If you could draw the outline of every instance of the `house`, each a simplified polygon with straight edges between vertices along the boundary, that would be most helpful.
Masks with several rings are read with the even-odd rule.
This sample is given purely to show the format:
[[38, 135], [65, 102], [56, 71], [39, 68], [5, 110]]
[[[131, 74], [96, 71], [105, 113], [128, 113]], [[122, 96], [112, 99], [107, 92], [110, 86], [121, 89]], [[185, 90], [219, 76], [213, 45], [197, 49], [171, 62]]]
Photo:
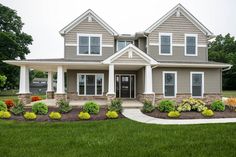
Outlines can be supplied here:
[[[210, 102], [221, 97], [222, 89], [222, 71], [230, 69], [232, 65], [208, 61], [208, 40], [214, 37], [213, 33], [209, 30], [187, 10], [180, 4], [178, 4], [160, 19], [144, 31], [135, 33], [135, 35], [123, 34], [118, 33], [94, 12], [89, 9], [61, 30], [60, 33], [64, 40], [64, 58], [58, 59], [38, 59], [16, 60], [7, 60], [6, 63], [18, 66], [20, 66], [20, 74], [19, 97], [27, 104], [30, 96], [28, 72], [30, 68], [48, 72], [47, 98], [52, 98], [54, 92], [52, 84], [52, 77], [54, 72], [57, 72], [57, 89], [55, 93], [55, 99], [68, 99], [72, 100], [87, 99], [105, 99], [110, 100], [115, 98], [136, 99], [142, 101], [145, 99], [158, 101], [164, 98], [173, 99], [179, 101], [184, 98], [193, 97], [200, 98]], [[65, 91], [65, 82], [64, 77], [66, 71], [67, 91]]]

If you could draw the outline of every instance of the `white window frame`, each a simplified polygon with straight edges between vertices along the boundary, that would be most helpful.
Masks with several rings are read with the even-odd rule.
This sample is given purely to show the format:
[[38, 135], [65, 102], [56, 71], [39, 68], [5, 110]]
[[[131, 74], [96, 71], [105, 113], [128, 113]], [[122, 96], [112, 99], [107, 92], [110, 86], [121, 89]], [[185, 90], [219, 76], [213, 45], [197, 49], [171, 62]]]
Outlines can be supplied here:
[[132, 42], [130, 43], [134, 44], [134, 41], [132, 40], [117, 40], [116, 43], [116, 51], [118, 51], [118, 42], [120, 41], [124, 41], [125, 43], [126, 46], [124, 47], [128, 46], [126, 44], [128, 42]]
[[[77, 33], [77, 55], [80, 56], [102, 56], [102, 34], [89, 34]], [[79, 38], [80, 36], [87, 37], [89, 38], [89, 39], [88, 48], [89, 46], [88, 54], [80, 54], [79, 51]], [[90, 50], [91, 48], [90, 42], [90, 37], [99, 37], [100, 39], [100, 53], [98, 54], [91, 54]]]
[[[185, 45], [184, 43], [185, 47], [185, 51], [184, 49], [185, 53], [185, 56], [198, 56], [198, 34], [185, 34]], [[195, 37], [195, 54], [187, 54], [187, 37]]]
[[[103, 96], [104, 90], [104, 74], [102, 73], [77, 73], [77, 92], [78, 96]], [[87, 95], [86, 90], [86, 75], [95, 75], [95, 94], [93, 95]], [[79, 79], [81, 75], [84, 75], [85, 76], [84, 85], [84, 94], [80, 94], [79, 91]], [[97, 75], [101, 75], [102, 77], [102, 92], [101, 94], [97, 94]]]
[[[172, 56], [173, 52], [172, 54], [172, 44], [173, 46], [172, 37], [172, 33], [159, 33], [159, 55], [160, 55]], [[161, 53], [161, 36], [170, 36], [170, 53], [169, 54], [163, 53]]]
[[[204, 88], [204, 83], [205, 77], [204, 76], [204, 72], [190, 72], [190, 89], [191, 97], [196, 98], [203, 98], [204, 96], [204, 91], [205, 93]], [[201, 74], [202, 76], [202, 85], [201, 88], [202, 86], [201, 92], [202, 90], [201, 96], [193, 96], [192, 93], [192, 78], [193, 74]]]
[[[164, 98], [176, 98], [177, 90], [177, 71], [163, 71], [162, 73], [163, 77], [162, 75], [163, 79], [162, 81], [163, 87], [163, 94]], [[175, 76], [175, 82], [174, 89], [175, 87], [174, 92], [174, 96], [165, 96], [165, 74], [170, 74], [168, 73], [176, 75]]]

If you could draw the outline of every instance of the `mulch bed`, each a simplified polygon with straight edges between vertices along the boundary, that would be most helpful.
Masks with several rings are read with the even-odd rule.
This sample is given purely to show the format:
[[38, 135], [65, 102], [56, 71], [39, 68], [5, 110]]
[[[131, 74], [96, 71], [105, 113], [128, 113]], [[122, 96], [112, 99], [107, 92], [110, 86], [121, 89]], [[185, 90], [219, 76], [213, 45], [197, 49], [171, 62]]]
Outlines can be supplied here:
[[[32, 121], [43, 122], [51, 122], [68, 121], [91, 121], [100, 120], [104, 120], [108, 119], [105, 114], [108, 110], [107, 111], [107, 107], [100, 107], [100, 110], [98, 114], [96, 115], [92, 115], [91, 113], [91, 118], [88, 120], [80, 120], [78, 117], [79, 112], [83, 111], [82, 110], [82, 107], [73, 107], [73, 109], [68, 113], [62, 114], [62, 116], [61, 120], [51, 120], [49, 117], [50, 112], [55, 111], [53, 112], [57, 112], [58, 110], [58, 108], [54, 107], [49, 107], [48, 110], [48, 114], [46, 115], [37, 115], [37, 119]], [[21, 116], [17, 116], [11, 113], [11, 118], [7, 120], [27, 121], [30, 121], [24, 119], [23, 115]], [[30, 112], [33, 110], [30, 108], [25, 108], [25, 111]], [[121, 114], [119, 114], [119, 118], [123, 118], [125, 117]]]
[[[176, 119], [204, 119], [221, 118], [236, 118], [236, 112], [233, 110], [228, 109], [230, 108], [225, 108], [227, 109], [223, 112], [216, 112], [215, 110], [214, 115], [215, 116], [209, 117], [205, 117], [200, 113], [202, 112], [189, 111], [191, 112], [181, 112], [181, 116], [178, 118], [174, 118]], [[166, 115], [169, 113], [163, 112], [158, 111], [160, 110], [155, 109], [153, 112], [149, 113], [143, 113], [145, 114], [152, 117], [158, 118], [169, 119], [174, 119], [172, 118], [170, 118]]]

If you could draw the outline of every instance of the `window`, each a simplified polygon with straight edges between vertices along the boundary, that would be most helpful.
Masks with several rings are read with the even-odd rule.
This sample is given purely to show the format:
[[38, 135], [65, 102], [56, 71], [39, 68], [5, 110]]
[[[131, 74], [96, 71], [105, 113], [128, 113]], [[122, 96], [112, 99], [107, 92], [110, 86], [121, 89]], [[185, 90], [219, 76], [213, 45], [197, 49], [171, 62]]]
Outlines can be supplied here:
[[128, 45], [131, 44], [133, 44], [133, 41], [127, 41], [123, 40], [125, 41], [118, 40], [117, 43], [117, 51], [121, 50], [122, 49]]
[[90, 96], [97, 95], [103, 95], [103, 91], [104, 85], [103, 81], [104, 79], [104, 74], [80, 74], [79, 72], [78, 77], [78, 87], [77, 89], [78, 95], [92, 95]]
[[96, 34], [78, 34], [78, 47], [77, 54], [80, 55], [101, 55], [101, 47], [102, 35]]
[[163, 72], [163, 89], [164, 97], [175, 97], [176, 95], [176, 94], [177, 88], [176, 90], [177, 84], [177, 72]]
[[203, 97], [204, 83], [204, 73], [202, 72], [191, 72], [191, 82], [190, 80], [191, 84], [191, 91], [192, 97]]
[[185, 34], [185, 55], [188, 56], [197, 56], [197, 34]]
[[159, 33], [159, 44], [160, 42], [159, 49], [159, 54], [162, 55], [172, 55], [172, 33]]

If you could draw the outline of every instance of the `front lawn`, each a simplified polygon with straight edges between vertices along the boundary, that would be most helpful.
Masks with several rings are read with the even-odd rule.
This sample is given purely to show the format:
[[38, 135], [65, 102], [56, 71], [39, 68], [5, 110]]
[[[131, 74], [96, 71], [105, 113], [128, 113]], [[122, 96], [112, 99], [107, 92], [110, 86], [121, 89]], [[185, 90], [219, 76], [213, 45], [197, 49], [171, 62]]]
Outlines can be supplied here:
[[188, 157], [193, 156], [199, 157], [210, 156], [236, 156], [236, 137], [236, 123], [226, 124], [190, 125], [174, 126], [152, 125], [138, 123], [127, 119], [119, 119], [117, 120], [111, 120], [87, 122], [88, 121], [78, 122], [59, 122], [55, 123], [33, 122], [0, 121], [0, 148], [1, 156], [8, 157], [17, 157], [21, 156], [28, 157], [40, 156], [47, 157], [51, 156], [60, 157], [70, 156], [71, 157], [79, 156], [94, 157], [110, 157], [114, 156], [121, 157], [144, 157], [165, 156], [172, 157], [184, 156]]

